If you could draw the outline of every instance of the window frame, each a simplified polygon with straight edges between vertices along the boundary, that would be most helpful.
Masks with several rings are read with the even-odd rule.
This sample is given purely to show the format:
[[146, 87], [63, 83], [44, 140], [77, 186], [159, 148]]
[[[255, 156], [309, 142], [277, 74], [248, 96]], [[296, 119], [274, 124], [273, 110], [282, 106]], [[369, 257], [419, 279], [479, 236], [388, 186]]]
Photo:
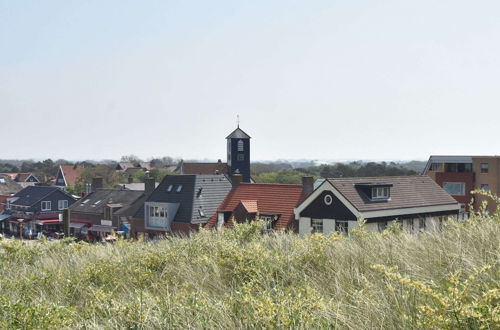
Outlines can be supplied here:
[[485, 174], [489, 173], [489, 163], [485, 162], [487, 163], [480, 163], [480, 172], [481, 174]]
[[[443, 186], [442, 187], [448, 194], [458, 196], [465, 196], [466, 194], [466, 183], [464, 182], [443, 182]], [[459, 184], [463, 186], [463, 193], [458, 194], [452, 193], [451, 193], [444, 187], [448, 184]]]
[[[41, 201], [41, 211], [51, 211], [52, 209], [51, 205], [51, 201]], [[48, 205], [48, 209], [47, 207], [44, 207], [44, 202], [46, 206], [47, 205]]]
[[[389, 187], [372, 187], [371, 190], [371, 199], [374, 200], [382, 200], [389, 199], [390, 195], [390, 191]], [[382, 192], [382, 194], [379, 193]]]
[[484, 192], [489, 192], [491, 191], [489, 185], [490, 184], [480, 184], [480, 189]]
[[[58, 200], [58, 210], [63, 210], [68, 208], [69, 204], [68, 200]], [[63, 207], [61, 207], [61, 202], [63, 202], [62, 205], [63, 203]], [[64, 205], [65, 203], [65, 207]]]
[[[322, 219], [315, 218], [311, 218], [311, 233], [323, 233], [324, 231], [324, 220]], [[320, 227], [320, 231], [319, 229]]]
[[343, 235], [347, 236], [349, 227], [348, 225], [348, 221], [342, 220], [335, 220], [335, 231], [340, 234]]

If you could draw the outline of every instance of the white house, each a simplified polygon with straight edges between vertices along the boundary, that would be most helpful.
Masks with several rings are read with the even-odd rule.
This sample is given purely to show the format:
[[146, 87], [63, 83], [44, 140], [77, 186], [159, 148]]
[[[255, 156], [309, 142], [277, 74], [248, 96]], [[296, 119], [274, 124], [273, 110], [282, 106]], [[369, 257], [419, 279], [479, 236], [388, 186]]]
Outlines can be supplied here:
[[346, 234], [354, 227], [358, 225], [358, 218], [364, 218], [368, 229], [382, 231], [390, 221], [396, 220], [401, 223], [402, 228], [412, 233], [417, 233], [423, 230], [432, 230], [439, 229], [444, 221], [451, 217], [456, 219], [460, 211], [460, 204], [430, 178], [426, 176], [403, 176], [395, 177], [343, 178], [327, 179], [320, 185], [294, 210], [295, 218], [299, 223], [299, 234], [307, 234], [315, 232], [319, 232], [327, 234], [336, 231]]

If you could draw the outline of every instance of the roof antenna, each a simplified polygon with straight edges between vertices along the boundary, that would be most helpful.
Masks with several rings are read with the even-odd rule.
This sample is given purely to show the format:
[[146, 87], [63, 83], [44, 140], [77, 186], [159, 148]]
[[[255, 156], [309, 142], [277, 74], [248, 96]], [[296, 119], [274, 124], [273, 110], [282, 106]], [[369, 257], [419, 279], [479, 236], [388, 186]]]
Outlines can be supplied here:
[[240, 121], [239, 117], [239, 113], [237, 116], [237, 126], [239, 129], [239, 123]]

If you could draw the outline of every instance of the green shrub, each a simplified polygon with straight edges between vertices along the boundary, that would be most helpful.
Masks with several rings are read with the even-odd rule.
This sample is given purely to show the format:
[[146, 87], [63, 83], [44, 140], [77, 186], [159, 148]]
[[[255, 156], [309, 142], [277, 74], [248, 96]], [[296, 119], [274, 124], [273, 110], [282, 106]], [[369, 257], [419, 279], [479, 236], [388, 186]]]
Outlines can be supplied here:
[[387, 329], [458, 328], [499, 328], [500, 223], [498, 215], [491, 216], [481, 213], [464, 222], [449, 222], [443, 231], [411, 235], [391, 227], [382, 234], [366, 231], [362, 219], [351, 237], [315, 234], [303, 237], [285, 232], [262, 234], [263, 223], [236, 224], [234, 229], [204, 230], [187, 238], [173, 237], [155, 242], [140, 242], [121, 241], [107, 245], [55, 242], [23, 242], [7, 240], [0, 242], [0, 328], [76, 329], [221, 328], [382, 328]]

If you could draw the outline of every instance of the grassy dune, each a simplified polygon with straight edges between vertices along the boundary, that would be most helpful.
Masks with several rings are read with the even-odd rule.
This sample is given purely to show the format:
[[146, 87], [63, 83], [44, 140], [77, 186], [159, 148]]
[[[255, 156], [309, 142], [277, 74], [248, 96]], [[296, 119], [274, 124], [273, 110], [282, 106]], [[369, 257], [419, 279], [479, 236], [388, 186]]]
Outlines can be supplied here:
[[112, 245], [97, 245], [39, 242], [24, 244], [14, 241], [0, 242], [0, 328], [108, 328], [291, 328], [345, 328], [354, 329], [377, 328], [389, 329], [402, 328], [500, 328], [499, 306], [500, 302], [499, 279], [500, 222], [498, 217], [478, 216], [465, 223], [449, 222], [443, 232], [408, 235], [391, 226], [383, 235], [359, 229], [350, 237], [312, 235], [305, 238], [286, 233], [260, 235], [261, 223], [239, 225], [235, 229], [215, 232], [204, 231], [188, 239], [174, 238], [157, 242], [118, 242]]

